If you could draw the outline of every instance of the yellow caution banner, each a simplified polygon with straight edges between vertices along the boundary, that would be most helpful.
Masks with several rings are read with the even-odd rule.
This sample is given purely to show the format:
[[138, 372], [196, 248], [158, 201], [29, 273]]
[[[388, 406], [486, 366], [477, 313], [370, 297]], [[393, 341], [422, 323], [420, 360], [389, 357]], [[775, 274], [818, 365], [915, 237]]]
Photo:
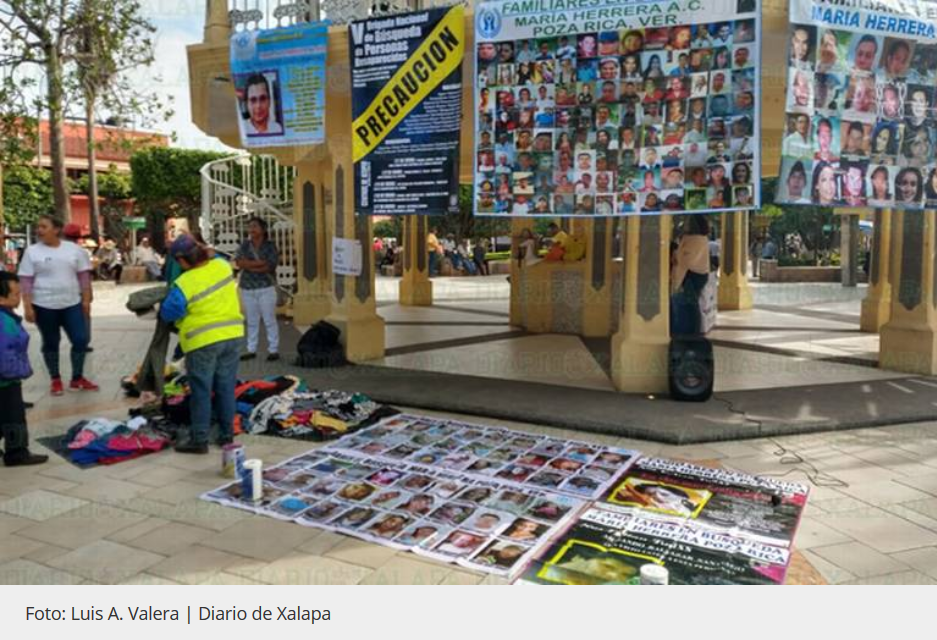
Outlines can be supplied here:
[[464, 7], [460, 5], [451, 8], [414, 53], [410, 56], [366, 109], [353, 123], [353, 158], [356, 163], [366, 156], [395, 128], [399, 125], [412, 109], [425, 99], [455, 70], [461, 66], [464, 52]]

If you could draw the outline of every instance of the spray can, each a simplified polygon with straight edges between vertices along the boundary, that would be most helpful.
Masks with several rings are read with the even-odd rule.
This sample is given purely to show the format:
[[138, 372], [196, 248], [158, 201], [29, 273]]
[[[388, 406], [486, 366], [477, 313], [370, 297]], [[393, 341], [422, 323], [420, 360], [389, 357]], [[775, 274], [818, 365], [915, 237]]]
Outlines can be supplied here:
[[262, 461], [258, 459], [250, 459], [243, 462], [243, 473], [241, 476], [241, 485], [242, 489], [241, 494], [242, 500], [252, 502], [258, 502], [262, 499], [263, 493]]
[[245, 458], [245, 454], [243, 445], [238, 443], [231, 443], [222, 446], [222, 473], [224, 477], [233, 479], [240, 478], [243, 473], [243, 466]]

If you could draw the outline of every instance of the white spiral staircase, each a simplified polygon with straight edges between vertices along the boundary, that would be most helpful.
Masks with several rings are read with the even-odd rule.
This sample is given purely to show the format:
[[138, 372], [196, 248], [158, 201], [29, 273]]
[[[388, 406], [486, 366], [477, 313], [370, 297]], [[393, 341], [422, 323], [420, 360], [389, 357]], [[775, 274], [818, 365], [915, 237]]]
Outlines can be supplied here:
[[267, 222], [270, 239], [275, 243], [280, 257], [276, 275], [278, 286], [290, 293], [295, 292], [297, 283], [297, 255], [295, 225], [293, 217], [293, 184], [296, 173], [294, 168], [281, 166], [273, 156], [242, 153], [208, 163], [201, 168], [202, 200], [201, 231], [206, 240], [220, 251], [233, 255], [247, 236], [248, 221], [256, 216]]

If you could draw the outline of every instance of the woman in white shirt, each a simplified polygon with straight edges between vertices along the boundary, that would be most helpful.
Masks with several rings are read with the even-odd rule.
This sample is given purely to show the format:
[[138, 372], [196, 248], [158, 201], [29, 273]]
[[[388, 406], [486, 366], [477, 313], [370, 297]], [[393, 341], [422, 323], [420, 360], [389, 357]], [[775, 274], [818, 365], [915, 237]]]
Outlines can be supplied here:
[[90, 337], [86, 317], [90, 316], [91, 294], [91, 265], [87, 252], [73, 243], [62, 240], [63, 222], [50, 216], [41, 216], [36, 227], [39, 241], [26, 249], [19, 270], [23, 293], [23, 303], [27, 322], [37, 324], [42, 338], [42, 354], [51, 378], [50, 395], [59, 396], [64, 392], [59, 366], [59, 347], [63, 328], [71, 343], [72, 378], [69, 386], [69, 391], [98, 391], [99, 387], [84, 377], [84, 363]]

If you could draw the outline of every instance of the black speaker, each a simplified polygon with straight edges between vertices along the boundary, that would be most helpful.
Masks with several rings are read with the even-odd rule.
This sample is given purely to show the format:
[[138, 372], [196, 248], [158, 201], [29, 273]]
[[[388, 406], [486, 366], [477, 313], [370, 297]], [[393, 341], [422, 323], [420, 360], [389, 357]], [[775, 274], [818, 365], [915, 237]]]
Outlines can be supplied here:
[[714, 361], [712, 345], [705, 337], [686, 337], [672, 338], [669, 350], [669, 366], [668, 370], [670, 395], [674, 400], [682, 401], [701, 402], [708, 400], [712, 396], [714, 380]]

